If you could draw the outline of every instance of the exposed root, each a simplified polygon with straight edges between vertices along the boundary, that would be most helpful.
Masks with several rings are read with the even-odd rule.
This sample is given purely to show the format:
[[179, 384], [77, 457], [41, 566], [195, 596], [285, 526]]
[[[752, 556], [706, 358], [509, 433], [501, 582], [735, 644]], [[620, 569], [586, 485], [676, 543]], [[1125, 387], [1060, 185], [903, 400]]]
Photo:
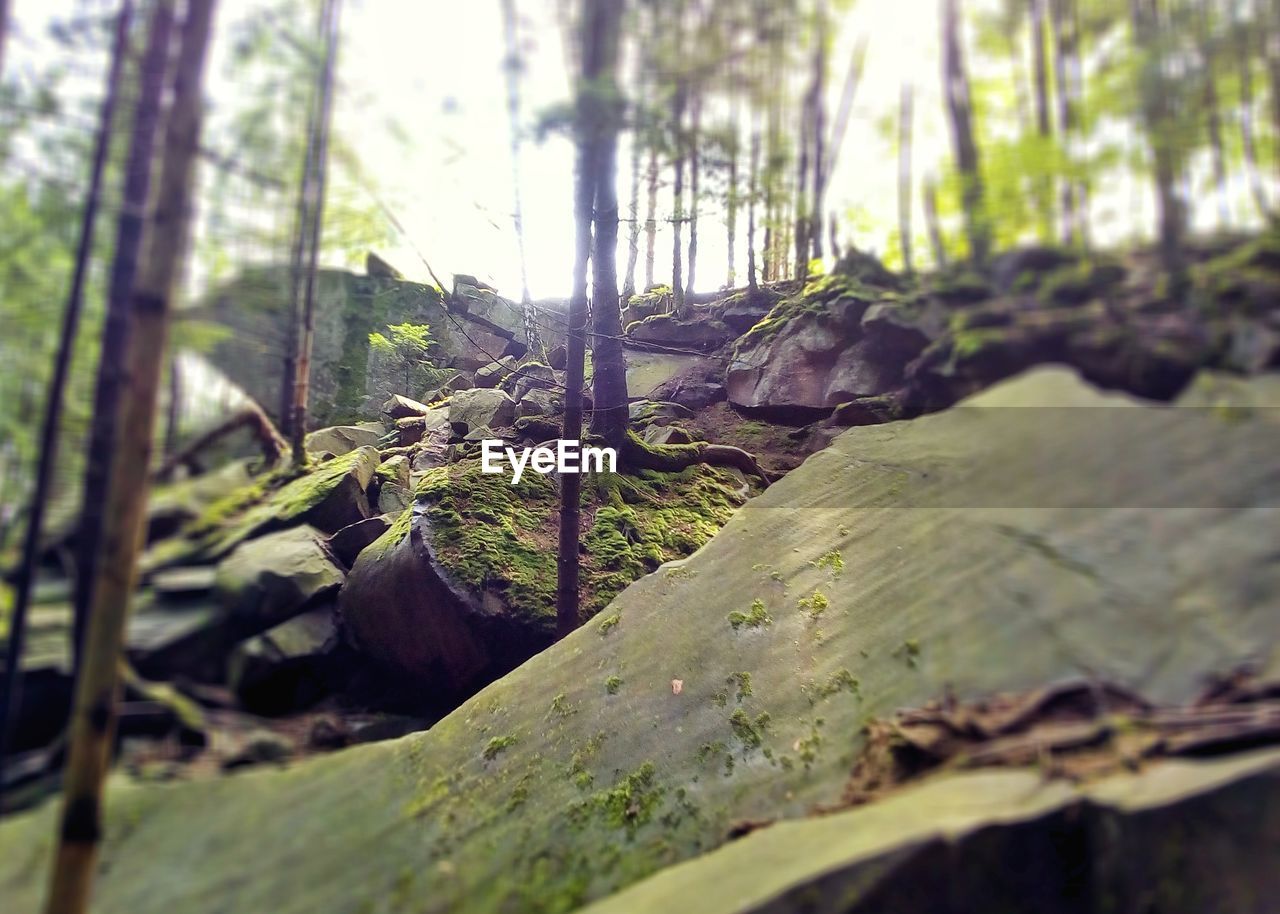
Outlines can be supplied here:
[[731, 467], [751, 476], [757, 477], [764, 486], [768, 486], [772, 480], [750, 453], [735, 446], [702, 442], [678, 445], [648, 445], [633, 433], [628, 433], [619, 452], [620, 460], [626, 465], [639, 469], [649, 469], [664, 472], [677, 472], [697, 464]]

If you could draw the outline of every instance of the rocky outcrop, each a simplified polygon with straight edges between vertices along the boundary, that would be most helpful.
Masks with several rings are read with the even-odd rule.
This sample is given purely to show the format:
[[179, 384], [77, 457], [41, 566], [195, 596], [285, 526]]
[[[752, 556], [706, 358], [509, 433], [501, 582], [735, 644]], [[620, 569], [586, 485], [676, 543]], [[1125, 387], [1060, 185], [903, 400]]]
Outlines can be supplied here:
[[452, 395], [448, 409], [448, 420], [456, 434], [465, 435], [469, 430], [481, 428], [495, 429], [512, 425], [516, 414], [516, 403], [506, 392], [496, 389], [476, 388], [471, 390], [460, 391]]
[[[1280, 493], [1275, 387], [1229, 379], [1188, 388], [1186, 408], [1152, 408], [1097, 390], [1066, 370], [1043, 370], [1002, 383], [961, 407], [899, 424], [852, 429], [747, 505], [698, 553], [633, 583], [591, 622], [473, 697], [427, 732], [232, 782], [210, 781], [113, 789], [94, 904], [102, 914], [242, 910], [355, 912], [405, 892], [423, 912], [578, 908], [634, 885], [613, 909], [769, 910], [838, 897], [852, 910], [940, 911], [939, 884], [995, 898], [1021, 874], [1088, 873], [1085, 900], [1106, 887], [1179, 888], [1158, 898], [1161, 911], [1252, 910], [1229, 891], [1242, 884], [1274, 896], [1275, 808], [1280, 799], [1280, 759], [1274, 749], [1230, 750], [1200, 761], [1130, 758], [1130, 771], [1078, 784], [1037, 763], [975, 772], [950, 771], [839, 815], [809, 819], [812, 809], [840, 803], [871, 721], [937, 701], [938, 709], [1072, 679], [1118, 684], [1161, 709], [1188, 708], [1211, 682], [1272, 656], [1280, 639], [1274, 536]], [[36, 910], [44, 888], [57, 804], [0, 823], [0, 883], [13, 910]], [[740, 838], [752, 823], [794, 819]], [[377, 854], [356, 853], [376, 834]], [[148, 878], [182, 869], [182, 880]]]
[[[492, 358], [525, 353], [522, 306], [487, 290], [460, 280], [447, 303], [437, 287], [398, 279], [377, 260], [371, 258], [369, 276], [331, 269], [319, 271], [309, 402], [309, 414], [319, 424], [376, 418], [381, 404], [393, 393], [416, 397], [441, 384], [431, 382], [426, 366], [412, 366], [406, 391], [403, 361], [382, 355], [370, 347], [369, 335], [403, 323], [428, 325], [435, 343], [431, 361], [443, 367], [472, 371], [490, 363]], [[211, 293], [189, 316], [223, 325], [234, 332], [215, 345], [207, 357], [215, 367], [274, 415], [280, 396], [280, 375], [287, 344], [290, 317], [288, 267], [250, 269]], [[553, 329], [564, 318], [558, 313], [540, 313], [539, 324]], [[548, 346], [556, 343], [554, 330], [546, 330]]]

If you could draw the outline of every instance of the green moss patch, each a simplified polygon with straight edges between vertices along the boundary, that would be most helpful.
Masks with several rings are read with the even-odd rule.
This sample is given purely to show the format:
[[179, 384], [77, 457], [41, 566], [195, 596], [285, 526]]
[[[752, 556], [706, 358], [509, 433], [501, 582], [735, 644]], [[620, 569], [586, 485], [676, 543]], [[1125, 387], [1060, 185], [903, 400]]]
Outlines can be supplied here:
[[[456, 581], [477, 591], [498, 591], [510, 610], [551, 623], [554, 619], [558, 496], [550, 477], [527, 472], [514, 487], [506, 474], [482, 474], [478, 462], [465, 462], [431, 470], [418, 486], [417, 499], [424, 506], [438, 558]], [[718, 531], [742, 502], [737, 477], [726, 471], [701, 465], [670, 473], [588, 474], [583, 479], [581, 612], [584, 620], [595, 615], [630, 583], [664, 563], [689, 556]]]
[[738, 350], [770, 341], [785, 327], [797, 318], [830, 314], [837, 304], [851, 299], [870, 304], [878, 301], [896, 299], [896, 293], [869, 286], [857, 278], [839, 273], [835, 273], [809, 281], [801, 291], [781, 300], [739, 340]]

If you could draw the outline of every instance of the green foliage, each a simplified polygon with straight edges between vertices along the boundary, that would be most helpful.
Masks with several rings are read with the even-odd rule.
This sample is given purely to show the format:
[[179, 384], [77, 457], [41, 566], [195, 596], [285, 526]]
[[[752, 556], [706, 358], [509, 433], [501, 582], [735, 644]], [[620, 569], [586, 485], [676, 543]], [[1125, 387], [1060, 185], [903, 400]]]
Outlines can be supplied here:
[[743, 627], [752, 628], [758, 628], [772, 624], [772, 620], [762, 600], [756, 598], [752, 603], [748, 612], [733, 611], [728, 614], [727, 618], [734, 631]]

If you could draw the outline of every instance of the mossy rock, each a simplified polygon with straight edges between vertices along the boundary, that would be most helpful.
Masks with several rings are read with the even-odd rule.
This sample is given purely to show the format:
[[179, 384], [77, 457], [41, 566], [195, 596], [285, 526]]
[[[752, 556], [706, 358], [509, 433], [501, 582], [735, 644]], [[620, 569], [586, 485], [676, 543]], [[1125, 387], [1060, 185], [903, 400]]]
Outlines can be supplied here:
[[1058, 268], [1045, 275], [1041, 280], [1036, 291], [1037, 297], [1044, 303], [1050, 306], [1080, 305], [1111, 292], [1123, 282], [1127, 275], [1127, 271], [1123, 264], [1116, 260], [1107, 258], [1100, 258]]
[[764, 317], [751, 327], [736, 344], [735, 353], [741, 353], [767, 342], [775, 337], [786, 327], [797, 320], [822, 318], [848, 331], [854, 330], [867, 309], [873, 302], [895, 300], [896, 293], [868, 285], [856, 277], [836, 272], [810, 281], [799, 291], [779, 300]]
[[366, 446], [326, 461], [298, 475], [293, 467], [284, 467], [260, 477], [253, 485], [238, 489], [213, 504], [176, 536], [156, 544], [141, 560], [144, 573], [175, 565], [214, 562], [233, 551], [240, 543], [267, 532], [307, 523], [328, 534], [372, 516], [366, 492], [380, 463], [378, 451]]
[[[558, 495], [550, 478], [527, 469], [515, 486], [508, 472], [485, 475], [474, 459], [429, 470], [418, 486], [415, 505], [385, 534], [362, 552], [341, 595], [342, 613], [356, 646], [395, 673], [445, 695], [465, 693], [549, 644], [554, 634]], [[722, 526], [743, 501], [741, 479], [732, 472], [695, 465], [679, 473], [591, 473], [583, 476], [583, 520], [580, 590], [581, 622], [593, 617], [631, 582], [666, 562], [690, 556]]]
[[1202, 310], [1212, 315], [1236, 312], [1259, 315], [1277, 310], [1280, 306], [1280, 229], [1273, 229], [1265, 234], [1201, 264], [1193, 270], [1196, 295]]

